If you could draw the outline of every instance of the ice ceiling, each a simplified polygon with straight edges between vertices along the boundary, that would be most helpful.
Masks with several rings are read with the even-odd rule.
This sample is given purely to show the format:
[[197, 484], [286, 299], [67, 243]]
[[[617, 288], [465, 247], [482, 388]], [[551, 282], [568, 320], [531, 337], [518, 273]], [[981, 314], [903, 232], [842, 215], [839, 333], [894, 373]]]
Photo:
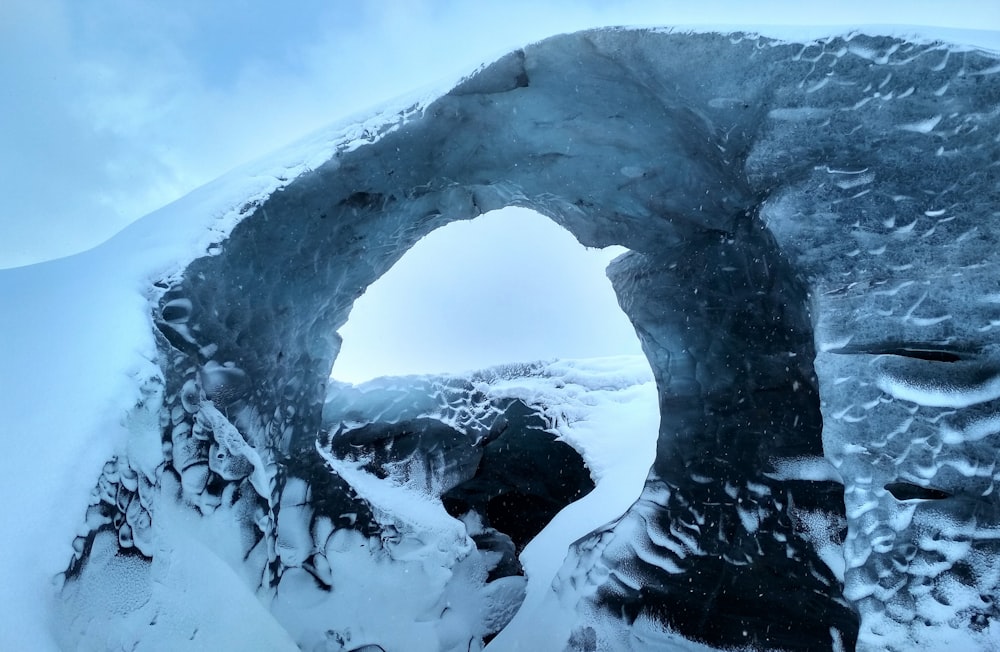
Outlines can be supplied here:
[[[157, 287], [154, 317], [163, 379], [151, 379], [132, 418], [135, 447], [106, 466], [62, 591], [60, 636], [66, 647], [229, 648], [243, 634], [212, 624], [215, 597], [183, 597], [170, 572], [171, 554], [204, 557], [206, 584], [270, 646], [322, 650], [465, 650], [481, 648], [572, 651], [736, 648], [905, 650], [928, 644], [981, 650], [1000, 638], [1000, 504], [995, 486], [1000, 425], [1000, 227], [1000, 59], [974, 49], [859, 35], [798, 45], [739, 35], [600, 30], [550, 39], [500, 58], [420, 110], [411, 111], [260, 201], [248, 203], [231, 235]], [[561, 507], [594, 487], [578, 453], [546, 432], [545, 407], [491, 390], [514, 377], [552, 377], [542, 368], [505, 369], [485, 377], [381, 386], [360, 393], [326, 382], [352, 302], [417, 240], [439, 226], [509, 205], [525, 206], [553, 219], [587, 246], [623, 245], [631, 250], [607, 270], [622, 308], [634, 325], [657, 382], [661, 419], [655, 459], [640, 496], [622, 516], [574, 542], [525, 639], [503, 631], [525, 596], [518, 552]], [[368, 486], [387, 477], [406, 500]]]

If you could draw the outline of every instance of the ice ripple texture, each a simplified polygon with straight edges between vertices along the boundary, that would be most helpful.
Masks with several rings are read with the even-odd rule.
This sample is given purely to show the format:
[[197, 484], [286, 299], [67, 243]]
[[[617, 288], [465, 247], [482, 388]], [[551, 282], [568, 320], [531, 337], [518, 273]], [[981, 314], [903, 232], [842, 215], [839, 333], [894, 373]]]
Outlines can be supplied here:
[[[181, 599], [178, 577], [202, 567], [237, 609], [260, 622], [258, 640], [313, 650], [477, 650], [514, 616], [523, 586], [508, 540], [446, 512], [441, 498], [472, 465], [463, 446], [491, 439], [513, 403], [476, 398], [473, 385], [414, 382], [395, 395], [382, 386], [376, 415], [349, 416], [350, 392], [326, 382], [352, 302], [418, 239], [438, 226], [508, 205], [531, 207], [568, 229], [586, 246], [623, 245], [632, 250], [608, 269], [623, 309], [635, 326], [656, 380], [661, 416], [656, 456], [642, 492], [624, 514], [573, 544], [529, 640], [511, 641], [502, 630], [490, 648], [583, 651], [677, 649], [988, 649], [999, 641], [997, 547], [1000, 513], [996, 489], [1000, 396], [1000, 269], [1000, 61], [995, 54], [966, 47], [852, 33], [799, 45], [742, 34], [681, 34], [644, 30], [598, 30], [546, 40], [503, 57], [434, 100], [411, 107], [245, 207], [230, 234], [150, 288], [162, 375], [145, 383], [146, 398], [131, 416], [134, 444], [101, 475], [64, 587], [63, 640], [180, 649], [226, 638], [228, 622], [212, 624], [198, 601]], [[439, 457], [427, 482], [401, 454], [337, 455], [334, 435], [432, 417], [440, 436], [419, 437]], [[94, 605], [106, 605], [117, 620], [102, 630]], [[545, 431], [554, 405], [529, 409]]]

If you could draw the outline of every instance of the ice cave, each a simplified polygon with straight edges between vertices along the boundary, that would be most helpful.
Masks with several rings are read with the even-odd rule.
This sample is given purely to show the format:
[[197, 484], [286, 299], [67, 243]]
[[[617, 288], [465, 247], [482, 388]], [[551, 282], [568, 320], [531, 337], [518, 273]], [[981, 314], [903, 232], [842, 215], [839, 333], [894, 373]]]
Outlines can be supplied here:
[[[11, 521], [23, 524], [3, 555], [4, 629], [13, 649], [114, 650], [291, 650], [360, 652], [750, 650], [987, 650], [1000, 648], [1000, 339], [1000, 54], [928, 38], [847, 33], [799, 42], [750, 34], [609, 28], [551, 37], [483, 66], [444, 92], [398, 102], [232, 173], [133, 225], [100, 247], [71, 258], [0, 272], [5, 351], [3, 412], [18, 415], [1, 468]], [[624, 246], [606, 272], [646, 357], [517, 362], [468, 373], [379, 378], [357, 385], [329, 380], [352, 304], [420, 239], [444, 225], [512, 205], [545, 215], [588, 247]], [[39, 325], [48, 319], [65, 327], [57, 341], [39, 342]], [[50, 288], [14, 301], [19, 287]]]
[[525, 208], [510, 207], [448, 224], [423, 237], [353, 303], [348, 321], [338, 330], [342, 343], [330, 377], [357, 384], [377, 377], [448, 372], [459, 375], [511, 362], [644, 355], [631, 323], [619, 307], [616, 294], [604, 271], [610, 261], [626, 251], [623, 247], [585, 248], [567, 231], [548, 218]]

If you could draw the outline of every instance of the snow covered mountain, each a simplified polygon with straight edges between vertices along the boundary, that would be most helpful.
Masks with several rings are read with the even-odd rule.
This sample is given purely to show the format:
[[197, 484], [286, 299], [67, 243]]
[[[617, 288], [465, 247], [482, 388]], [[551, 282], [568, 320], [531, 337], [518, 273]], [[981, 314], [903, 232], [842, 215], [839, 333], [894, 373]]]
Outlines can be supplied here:
[[[0, 473], [10, 527], [0, 565], [0, 640], [11, 649], [499, 650], [808, 649], [987, 649], [1000, 645], [1000, 504], [995, 490], [1000, 419], [1000, 206], [1000, 56], [974, 47], [855, 33], [798, 43], [750, 35], [607, 29], [554, 37], [488, 64], [447, 92], [388, 107], [371, 119], [330, 131], [216, 182], [141, 221], [101, 247], [68, 259], [0, 273], [4, 442]], [[379, 379], [355, 388], [328, 379], [351, 304], [418, 239], [443, 224], [509, 205], [527, 206], [555, 220], [588, 246], [624, 245], [608, 273], [647, 358], [510, 365], [473, 376]]]

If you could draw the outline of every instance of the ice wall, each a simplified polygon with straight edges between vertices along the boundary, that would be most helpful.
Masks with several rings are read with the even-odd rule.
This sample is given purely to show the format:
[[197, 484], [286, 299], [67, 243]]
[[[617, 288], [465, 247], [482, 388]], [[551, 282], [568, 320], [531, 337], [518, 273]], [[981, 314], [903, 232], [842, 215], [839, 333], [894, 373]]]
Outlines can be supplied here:
[[[997, 200], [1000, 187], [1000, 62], [993, 54], [952, 46], [854, 34], [807, 44], [781, 43], [740, 34], [674, 34], [652, 31], [601, 30], [554, 38], [505, 56], [363, 146], [345, 150], [251, 205], [231, 234], [159, 287], [154, 317], [163, 379], [141, 408], [158, 420], [150, 459], [119, 460], [102, 476], [91, 536], [81, 538], [66, 592], [85, 591], [88, 565], [114, 554], [136, 564], [132, 602], [142, 604], [175, 527], [164, 529], [159, 513], [181, 512], [181, 521], [299, 640], [320, 646], [321, 623], [290, 619], [317, 569], [307, 567], [321, 538], [332, 561], [349, 547], [386, 538], [386, 521], [345, 469], [334, 474], [319, 445], [329, 373], [352, 302], [420, 237], [443, 224], [511, 204], [530, 207], [567, 228], [586, 246], [624, 245], [633, 251], [610, 269], [622, 307], [635, 325], [657, 380], [662, 416], [657, 455], [641, 497], [621, 518], [574, 544], [553, 594], [574, 615], [546, 635], [568, 650], [644, 650], [685, 640], [708, 646], [753, 646], [765, 649], [905, 649], [941, 641], [978, 649], [998, 638], [996, 447], [998, 395]], [[466, 649], [503, 625], [517, 587], [489, 587], [489, 569], [460, 523], [429, 505], [419, 547], [370, 552], [371, 573], [387, 572], [389, 561], [421, 564], [432, 598], [423, 619], [445, 596], [478, 595], [472, 612], [438, 611], [439, 624], [422, 630], [421, 649]], [[350, 567], [331, 563], [331, 583], [358, 581]], [[348, 651], [353, 645], [340, 630], [321, 644]]]

